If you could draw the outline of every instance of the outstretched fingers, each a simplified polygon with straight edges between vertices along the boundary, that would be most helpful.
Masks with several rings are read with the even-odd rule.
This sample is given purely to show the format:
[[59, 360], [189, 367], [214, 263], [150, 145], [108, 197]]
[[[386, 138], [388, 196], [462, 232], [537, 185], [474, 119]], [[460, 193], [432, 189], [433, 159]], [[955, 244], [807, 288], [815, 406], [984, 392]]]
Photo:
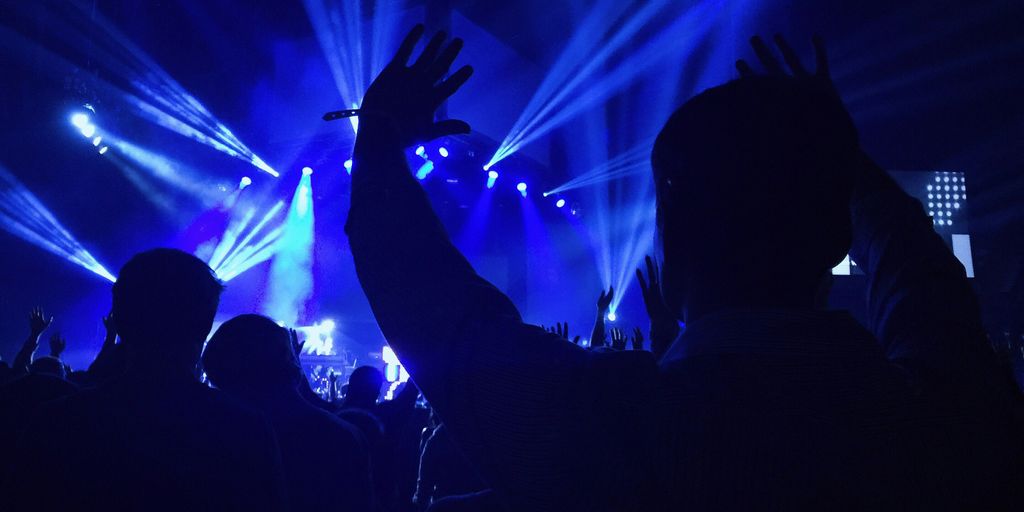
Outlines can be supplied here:
[[425, 27], [421, 24], [417, 24], [410, 31], [403, 40], [394, 56], [388, 66], [393, 67], [405, 66], [409, 60], [414, 49], [417, 43], [425, 31]]
[[771, 75], [785, 75], [784, 71], [778, 60], [764, 41], [758, 36], [752, 36], [750, 43], [766, 72]]
[[460, 52], [464, 44], [462, 39], [456, 38], [450, 43], [433, 63], [430, 67], [429, 73], [432, 81], [435, 82], [444, 77], [449, 71], [452, 65]]
[[795, 76], [807, 76], [808, 74], [796, 53], [780, 35], [776, 34], [774, 37], [775, 44], [779, 49], [787, 65]]
[[439, 31], [431, 38], [422, 52], [413, 65], [412, 68], [422, 71], [430, 69], [434, 63], [444, 41], [447, 35], [442, 31]]

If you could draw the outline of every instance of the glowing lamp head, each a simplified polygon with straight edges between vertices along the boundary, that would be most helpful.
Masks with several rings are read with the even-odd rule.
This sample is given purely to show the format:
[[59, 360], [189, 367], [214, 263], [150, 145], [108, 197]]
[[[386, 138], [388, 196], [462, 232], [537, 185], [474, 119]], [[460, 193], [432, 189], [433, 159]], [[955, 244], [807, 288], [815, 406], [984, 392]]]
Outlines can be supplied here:
[[239, 189], [243, 189], [252, 184], [252, 180], [251, 178], [247, 176], [243, 176], [240, 181], [239, 184]]
[[519, 182], [516, 187], [518, 191], [522, 192], [526, 192], [527, 190], [527, 184], [524, 182]]
[[353, 163], [352, 159], [349, 159], [345, 161], [343, 165], [345, 169], [348, 174], [351, 174], [352, 170]]
[[320, 326], [323, 331], [330, 332], [334, 330], [336, 326], [334, 321], [331, 319], [326, 319], [320, 322]]
[[498, 172], [492, 170], [488, 172], [488, 178], [491, 180], [496, 180], [499, 176]]
[[80, 131], [83, 136], [87, 138], [92, 138], [96, 134], [97, 128], [94, 124], [87, 124], [81, 128]]
[[610, 322], [614, 322], [617, 320], [617, 316], [615, 312], [613, 311], [612, 311], [608, 313], [606, 319]]
[[98, 152], [100, 155], [105, 154], [108, 150], [108, 146], [104, 146], [100, 148]]
[[302, 168], [302, 174], [305, 176], [309, 176], [313, 173], [313, 169], [312, 168], [307, 166]]
[[426, 153], [426, 151], [425, 147], [421, 145], [416, 148], [415, 153], [417, 156], [424, 157]]
[[70, 116], [70, 121], [72, 125], [81, 130], [86, 126], [90, 124], [90, 119], [88, 115], [83, 113], [76, 113]]
[[566, 202], [564, 199], [558, 199], [555, 204], [557, 208], [562, 208], [565, 206]]
[[439, 155], [444, 158], [446, 158], [449, 156], [449, 152], [446, 147], [442, 146], [438, 150]]

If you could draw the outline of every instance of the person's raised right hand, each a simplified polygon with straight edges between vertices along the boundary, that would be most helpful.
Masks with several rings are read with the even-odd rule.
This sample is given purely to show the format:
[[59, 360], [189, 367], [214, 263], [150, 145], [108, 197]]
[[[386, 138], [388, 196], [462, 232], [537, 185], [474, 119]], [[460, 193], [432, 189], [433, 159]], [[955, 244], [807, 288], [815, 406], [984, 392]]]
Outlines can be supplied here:
[[43, 333], [53, 320], [53, 316], [47, 318], [43, 311], [39, 306], [30, 311], [29, 320], [30, 331], [33, 336], [37, 337]]
[[360, 107], [361, 115], [369, 120], [380, 119], [388, 121], [397, 133], [402, 146], [406, 147], [449, 135], [470, 132], [470, 127], [466, 122], [459, 120], [445, 120], [435, 122], [435, 112], [439, 106], [459, 89], [473, 73], [472, 67], [464, 66], [446, 77], [463, 44], [462, 39], [455, 39], [442, 50], [446, 35], [442, 32], [435, 33], [413, 65], [407, 65], [414, 48], [424, 33], [424, 25], [417, 25], [408, 33], [391, 61], [376, 78], [367, 90]]

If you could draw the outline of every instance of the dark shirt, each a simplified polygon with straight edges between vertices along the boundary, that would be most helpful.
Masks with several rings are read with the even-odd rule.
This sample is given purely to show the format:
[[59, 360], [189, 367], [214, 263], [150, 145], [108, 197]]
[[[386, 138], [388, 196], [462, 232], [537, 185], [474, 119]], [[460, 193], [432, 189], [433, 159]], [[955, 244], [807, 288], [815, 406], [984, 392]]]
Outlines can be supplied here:
[[502, 499], [514, 510], [626, 510], [850, 508], [995, 507], [1012, 481], [1022, 455], [1020, 427], [1013, 422], [1007, 390], [994, 382], [976, 304], [962, 267], [935, 234], [919, 203], [887, 181], [860, 198], [855, 207], [855, 260], [870, 274], [870, 332], [842, 313], [807, 311], [734, 311], [693, 322], [660, 365], [648, 352], [630, 351], [605, 354], [584, 350], [523, 321], [510, 299], [478, 275], [449, 240], [424, 191], [410, 173], [393, 133], [382, 123], [366, 121], [359, 131], [353, 175], [353, 194], [347, 228], [358, 276], [384, 334], [456, 441]]
[[311, 404], [290, 402], [281, 405], [262, 408], [276, 435], [281, 455], [290, 509], [298, 511], [312, 510], [329, 511], [370, 511], [374, 505], [369, 454], [363, 435], [353, 426]]
[[134, 381], [127, 374], [101, 386], [42, 406], [14, 449], [15, 466], [5, 483], [4, 495], [11, 510], [278, 510], [284, 509], [283, 483], [275, 438], [265, 418], [198, 382], [178, 382], [160, 385]]

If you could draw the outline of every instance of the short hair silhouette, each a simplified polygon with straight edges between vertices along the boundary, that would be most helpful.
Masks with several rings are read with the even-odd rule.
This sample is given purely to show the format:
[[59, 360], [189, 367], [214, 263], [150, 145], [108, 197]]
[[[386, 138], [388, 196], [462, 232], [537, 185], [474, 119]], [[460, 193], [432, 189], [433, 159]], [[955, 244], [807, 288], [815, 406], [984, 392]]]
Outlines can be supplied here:
[[671, 116], [656, 139], [652, 158], [657, 194], [657, 224], [663, 255], [665, 294], [670, 306], [677, 310], [692, 298], [714, 294], [753, 303], [806, 298], [811, 300], [822, 277], [848, 253], [852, 234], [849, 210], [836, 189], [851, 185], [838, 177], [846, 175], [840, 167], [848, 165], [857, 150], [856, 130], [841, 104], [830, 91], [808, 80], [770, 76], [739, 79], [708, 90], [689, 100]]
[[192, 255], [178, 250], [161, 248], [138, 253], [123, 266], [113, 287], [113, 314], [119, 335], [125, 343], [129, 353], [152, 355], [160, 359], [160, 364], [196, 365], [201, 348], [211, 328], [223, 287], [207, 264]]
[[284, 388], [293, 388], [299, 383], [301, 368], [292, 348], [289, 332], [267, 317], [254, 314], [245, 314], [234, 317], [221, 325], [210, 339], [202, 356], [203, 366], [211, 382], [219, 388], [244, 396], [259, 395]]
[[363, 407], [369, 407], [373, 405], [379, 396], [381, 389], [385, 379], [381, 371], [375, 367], [367, 366], [362, 366], [355, 369], [350, 376], [348, 383], [348, 388], [345, 401], [346, 405], [353, 405]]
[[63, 363], [59, 358], [52, 356], [44, 356], [35, 359], [29, 366], [29, 373], [39, 375], [47, 375], [64, 379], [67, 378], [66, 369]]

